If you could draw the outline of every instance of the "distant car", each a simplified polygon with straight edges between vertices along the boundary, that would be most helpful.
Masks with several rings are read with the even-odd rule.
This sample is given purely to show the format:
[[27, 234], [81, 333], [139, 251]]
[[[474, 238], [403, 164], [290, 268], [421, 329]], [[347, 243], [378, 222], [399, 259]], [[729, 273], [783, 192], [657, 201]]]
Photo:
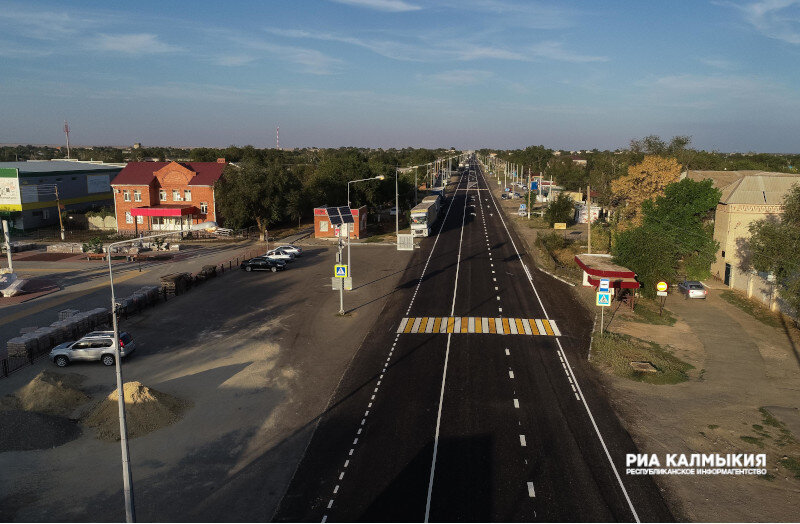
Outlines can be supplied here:
[[397, 214], [397, 208], [395, 207], [391, 207], [389, 211], [389, 213], [392, 217], [393, 216]]
[[[77, 341], [65, 342], [54, 347], [49, 353], [49, 357], [58, 367], [65, 367], [74, 361], [100, 361], [107, 366], [115, 365], [114, 331], [96, 331], [87, 334]], [[130, 334], [123, 332], [119, 334], [120, 346], [120, 357], [126, 357], [134, 351], [136, 346]]]
[[511, 196], [509, 194], [505, 193], [504, 192], [501, 196], [501, 199], [511, 199]]
[[292, 245], [288, 244], [290, 245], [285, 245], [279, 246], [275, 249], [284, 251], [292, 254], [296, 257], [302, 256], [302, 248], [297, 246]]
[[522, 195], [520, 193], [516, 192], [515, 191], [512, 195], [512, 198], [522, 198]]
[[275, 248], [269, 251], [263, 257], [275, 260], [282, 260], [288, 262], [292, 262], [295, 258], [294, 254], [284, 250]]
[[509, 192], [511, 191], [511, 187], [506, 187], [504, 190], [504, 192]]
[[214, 234], [218, 235], [219, 236], [230, 236], [234, 233], [232, 229], [224, 228], [216, 228], [218, 229], [214, 230]]
[[685, 298], [694, 298], [705, 299], [707, 295], [707, 291], [701, 282], [697, 281], [683, 281], [678, 286], [679, 291], [685, 295]]
[[243, 261], [239, 268], [248, 272], [255, 271], [270, 271], [274, 272], [286, 269], [287, 265], [283, 260], [272, 259], [264, 257], [257, 257], [252, 259]]

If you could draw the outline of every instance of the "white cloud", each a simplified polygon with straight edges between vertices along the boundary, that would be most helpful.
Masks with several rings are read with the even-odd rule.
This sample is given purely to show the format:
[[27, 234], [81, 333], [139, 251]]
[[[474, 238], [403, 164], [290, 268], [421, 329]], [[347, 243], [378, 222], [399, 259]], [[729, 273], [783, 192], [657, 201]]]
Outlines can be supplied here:
[[731, 61], [723, 59], [707, 58], [698, 58], [697, 60], [701, 63], [708, 66], [716, 69], [725, 70], [730, 70], [737, 69], [737, 64]]
[[403, 12], [420, 10], [422, 8], [416, 5], [410, 4], [402, 0], [333, 0], [336, 2], [353, 6], [382, 11], [393, 12]]
[[445, 87], [471, 85], [481, 84], [494, 77], [494, 73], [490, 71], [465, 69], [459, 70], [450, 70], [429, 74], [418, 74], [417, 78], [423, 82]]
[[234, 37], [232, 41], [251, 51], [259, 51], [268, 54], [270, 58], [292, 63], [300, 67], [301, 72], [319, 75], [327, 75], [337, 73], [340, 69], [343, 61], [325, 54], [317, 50], [303, 47], [282, 45], [254, 38]]
[[731, 5], [740, 11], [745, 19], [752, 27], [765, 36], [792, 44], [800, 44], [800, 0], [762, 0], [746, 4], [723, 4]]
[[102, 51], [119, 52], [127, 54], [147, 54], [166, 53], [180, 51], [180, 48], [165, 43], [160, 41], [157, 35], [148, 33], [117, 34], [113, 35], [100, 33], [91, 43], [92, 47]]

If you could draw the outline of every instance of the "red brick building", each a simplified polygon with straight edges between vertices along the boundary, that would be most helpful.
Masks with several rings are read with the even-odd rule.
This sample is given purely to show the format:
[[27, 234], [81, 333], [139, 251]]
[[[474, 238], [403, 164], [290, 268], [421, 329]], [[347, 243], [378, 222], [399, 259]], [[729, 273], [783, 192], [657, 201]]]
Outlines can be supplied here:
[[[335, 238], [335, 233], [334, 228], [330, 222], [325, 207], [314, 208], [314, 234], [315, 238]], [[359, 239], [362, 234], [366, 232], [367, 224], [367, 209], [365, 205], [359, 208], [353, 208], [352, 213], [354, 220], [354, 230], [350, 233], [350, 238], [355, 239]]]
[[136, 232], [189, 229], [190, 225], [209, 221], [220, 222], [216, 209], [214, 187], [216, 182], [220, 179], [227, 164], [223, 158], [215, 162], [129, 162], [111, 182], [114, 199], [118, 231], [132, 231]]

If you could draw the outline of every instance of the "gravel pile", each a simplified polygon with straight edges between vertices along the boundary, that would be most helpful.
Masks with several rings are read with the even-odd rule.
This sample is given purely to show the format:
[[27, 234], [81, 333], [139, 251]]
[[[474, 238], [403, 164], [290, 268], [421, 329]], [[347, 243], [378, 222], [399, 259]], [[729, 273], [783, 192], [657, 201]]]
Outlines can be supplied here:
[[19, 410], [9, 410], [0, 412], [0, 452], [37, 450], [53, 448], [62, 445], [79, 437], [82, 432], [79, 425], [65, 417], [35, 412]]

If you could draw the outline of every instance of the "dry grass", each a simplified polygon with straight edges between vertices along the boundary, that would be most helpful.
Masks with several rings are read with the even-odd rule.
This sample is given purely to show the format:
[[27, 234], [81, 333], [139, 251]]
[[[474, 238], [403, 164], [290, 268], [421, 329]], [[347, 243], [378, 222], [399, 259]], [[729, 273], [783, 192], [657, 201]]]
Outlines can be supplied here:
[[[689, 377], [687, 373], [693, 366], [677, 358], [667, 349], [655, 343], [624, 335], [613, 333], [605, 333], [594, 337], [592, 345], [592, 363], [596, 366], [621, 377], [652, 384], [674, 384], [687, 381]], [[636, 371], [629, 364], [634, 361], [650, 362], [657, 370], [656, 374]]]

